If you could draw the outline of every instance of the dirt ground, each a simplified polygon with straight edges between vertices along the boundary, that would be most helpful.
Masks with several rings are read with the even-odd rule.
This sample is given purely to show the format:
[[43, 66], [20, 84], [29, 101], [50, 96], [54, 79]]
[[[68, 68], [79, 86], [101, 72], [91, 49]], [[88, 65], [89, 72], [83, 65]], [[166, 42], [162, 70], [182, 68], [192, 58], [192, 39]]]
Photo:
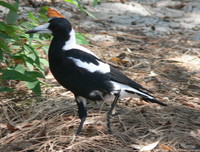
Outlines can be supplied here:
[[[79, 12], [77, 9], [67, 9], [72, 7], [70, 6], [64, 8], [68, 10], [67, 14], [71, 14], [70, 19], [76, 30], [85, 34], [91, 44], [85, 46], [94, 52], [103, 60], [111, 64], [120, 70], [132, 79], [141, 84], [146, 88], [152, 90], [157, 98], [168, 105], [167, 107], [162, 107], [158, 105], [144, 102], [138, 99], [126, 99], [119, 101], [115, 111], [117, 115], [113, 117], [112, 126], [113, 130], [113, 134], [108, 134], [106, 124], [106, 115], [111, 103], [95, 102], [88, 101], [88, 116], [80, 136], [75, 136], [74, 134], [80, 121], [77, 112], [77, 107], [72, 94], [57, 83], [50, 73], [45, 80], [50, 86], [42, 86], [42, 97], [36, 97], [24, 87], [23, 83], [17, 84], [15, 93], [8, 93], [0, 94], [0, 129], [0, 152], [21, 151], [25, 151], [30, 152], [35, 151], [62, 152], [113, 152], [150, 151], [154, 152], [183, 151], [191, 152], [196, 151], [200, 151], [200, 53], [198, 36], [194, 38], [194, 34], [199, 33], [199, 27], [189, 29], [185, 28], [175, 28], [169, 29], [170, 33], [156, 30], [157, 24], [150, 26], [151, 31], [132, 22], [122, 26], [115, 22], [115, 17], [105, 19], [93, 20]], [[183, 3], [174, 4], [171, 9], [180, 10], [186, 8], [190, 4], [190, 0]], [[65, 7], [58, 3], [54, 4], [49, 3], [49, 6], [54, 6], [56, 9]], [[119, 4], [120, 5], [124, 3], [113, 1], [105, 3]], [[146, 5], [143, 3], [138, 3], [138, 5]], [[91, 9], [96, 16], [95, 10]], [[161, 18], [162, 21], [167, 18]], [[125, 5], [129, 2], [125, 1]], [[168, 17], [169, 20], [173, 17]]]

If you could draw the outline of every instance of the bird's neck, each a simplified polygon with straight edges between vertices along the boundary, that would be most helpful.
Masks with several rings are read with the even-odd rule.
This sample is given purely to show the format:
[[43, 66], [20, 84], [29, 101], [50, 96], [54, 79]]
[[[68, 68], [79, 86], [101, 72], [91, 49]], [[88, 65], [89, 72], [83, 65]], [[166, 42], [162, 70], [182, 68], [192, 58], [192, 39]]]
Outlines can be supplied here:
[[66, 42], [65, 40], [65, 45], [63, 46], [63, 50], [69, 50], [73, 48], [76, 44], [75, 30], [74, 32], [73, 28], [69, 34], [69, 38]]
[[76, 38], [75, 31], [72, 29], [70, 33], [69, 32], [70, 37], [68, 41], [68, 43], [72, 44], [76, 44]]
[[58, 35], [54, 35], [54, 37], [51, 44], [52, 45], [56, 46], [56, 47], [61, 49], [62, 47], [62, 50], [69, 50], [73, 47], [76, 46], [76, 40], [75, 31], [72, 29], [70, 33], [66, 33], [65, 35], [65, 33], [61, 33]]

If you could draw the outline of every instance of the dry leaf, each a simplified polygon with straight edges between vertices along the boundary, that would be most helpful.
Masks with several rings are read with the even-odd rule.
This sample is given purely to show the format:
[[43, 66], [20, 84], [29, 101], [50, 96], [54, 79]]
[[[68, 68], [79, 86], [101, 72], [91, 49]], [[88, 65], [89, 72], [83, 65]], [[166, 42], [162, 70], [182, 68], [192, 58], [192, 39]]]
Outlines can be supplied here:
[[15, 59], [13, 60], [15, 65], [22, 64], [24, 63], [24, 60], [22, 59]]
[[191, 103], [189, 103], [183, 102], [185, 103], [181, 103], [184, 105], [192, 108], [196, 108], [194, 107], [196, 106]]
[[128, 61], [117, 58], [112, 58], [111, 60], [118, 63], [123, 64], [129, 63], [128, 62]]
[[8, 123], [7, 124], [7, 128], [10, 132], [11, 130], [11, 134], [12, 133], [16, 131], [19, 130], [19, 129], [12, 125]]
[[104, 41], [97, 44], [97, 45], [101, 47], [109, 47], [114, 45], [115, 43], [116, 42], [108, 41]]
[[157, 74], [153, 71], [151, 71], [149, 75], [150, 77], [154, 77], [159, 75]]
[[185, 3], [181, 3], [179, 4], [171, 6], [168, 6], [168, 8], [177, 9], [181, 9], [187, 5]]
[[54, 9], [49, 7], [47, 11], [47, 16], [51, 18], [55, 17], [64, 18], [64, 16], [59, 13], [59, 12]]
[[153, 143], [145, 146], [140, 149], [140, 151], [148, 151], [152, 150], [157, 146], [160, 141], [157, 141]]
[[165, 145], [161, 144], [159, 144], [162, 148], [169, 151], [173, 151], [173, 149]]
[[143, 146], [132, 144], [131, 146], [132, 148], [137, 149], [140, 151], [148, 151], [152, 150], [157, 146], [160, 141], [157, 141], [151, 144], [145, 145], [147, 146]]
[[191, 136], [200, 140], [200, 129], [196, 129], [198, 130], [192, 131], [190, 133]]
[[1, 123], [0, 124], [0, 128], [7, 129], [7, 124]]
[[17, 125], [17, 129], [18, 127], [20, 131], [21, 130], [24, 128], [34, 127], [34, 125], [36, 125], [42, 122], [40, 121], [42, 120], [34, 120], [30, 122], [23, 122]]
[[33, 126], [33, 124], [29, 123], [31, 124], [27, 124], [22, 127], [23, 128], [28, 128]]

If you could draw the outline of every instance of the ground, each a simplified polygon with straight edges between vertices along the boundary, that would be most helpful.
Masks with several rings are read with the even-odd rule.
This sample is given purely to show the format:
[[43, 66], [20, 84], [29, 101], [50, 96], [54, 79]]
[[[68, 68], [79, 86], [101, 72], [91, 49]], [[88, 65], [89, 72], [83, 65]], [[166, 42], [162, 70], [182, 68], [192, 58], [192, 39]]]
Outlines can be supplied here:
[[[107, 152], [112, 151], [118, 152], [139, 151], [157, 151], [161, 152], [174, 151], [200, 151], [200, 56], [199, 51], [200, 41], [200, 20], [199, 22], [200, 5], [197, 0], [193, 1], [186, 0], [182, 1], [165, 1], [159, 0], [153, 1], [145, 0], [137, 1], [107, 1], [93, 8], [90, 1], [82, 1], [86, 8], [96, 16], [98, 20], [94, 20], [80, 12], [79, 10], [60, 1], [55, 3], [47, 2], [49, 6], [56, 8], [72, 22], [76, 31], [84, 33], [90, 42], [90, 44], [85, 46], [93, 51], [103, 60], [111, 64], [120, 70], [132, 79], [154, 92], [154, 96], [161, 101], [167, 104], [167, 107], [162, 107], [158, 105], [144, 102], [138, 99], [125, 99], [120, 101], [115, 109], [118, 114], [113, 117], [113, 134], [108, 134], [106, 124], [106, 114], [110, 107], [110, 103], [94, 102], [88, 102], [88, 117], [80, 136], [75, 136], [74, 134], [80, 121], [77, 114], [77, 107], [74, 101], [73, 95], [68, 91], [60, 86], [49, 73], [46, 80], [49, 86], [43, 86], [42, 97], [36, 97], [24, 87], [22, 83], [17, 84], [15, 93], [5, 93], [0, 95], [1, 112], [0, 124], [1, 130], [0, 151], [84, 151], [88, 152], [99, 151], [103, 151]], [[37, 12], [38, 8], [31, 8], [30, 4], [25, 3], [21, 10], [27, 12], [27, 8]]]

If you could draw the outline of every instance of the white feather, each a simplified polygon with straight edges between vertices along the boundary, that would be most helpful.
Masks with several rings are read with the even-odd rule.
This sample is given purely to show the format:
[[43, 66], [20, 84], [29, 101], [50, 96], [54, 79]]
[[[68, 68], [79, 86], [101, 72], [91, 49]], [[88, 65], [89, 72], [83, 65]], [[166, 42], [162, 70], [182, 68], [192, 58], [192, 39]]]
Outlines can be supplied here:
[[126, 90], [129, 91], [135, 92], [137, 94], [145, 96], [151, 99], [153, 99], [155, 98], [138, 90], [131, 87], [117, 82], [111, 81], [111, 82], [113, 85], [114, 89], [113, 94], [117, 92], [115, 91], [120, 91], [121, 89], [120, 98], [134, 97], [137, 96], [138, 98], [138, 95], [136, 95], [126, 92]]
[[100, 61], [96, 61], [100, 64], [98, 65], [91, 63], [83, 62], [79, 59], [78, 59], [71, 57], [67, 57], [70, 59], [74, 61], [77, 66], [85, 69], [88, 70], [88, 71], [94, 73], [92, 72], [96, 72], [98, 71], [102, 73], [109, 73], [110, 71], [110, 66], [107, 64]]
[[72, 29], [70, 33], [70, 39], [69, 40], [65, 42], [65, 44], [62, 49], [65, 51], [67, 51], [73, 49], [77, 49], [88, 53], [93, 55], [94, 56], [98, 58], [95, 54], [88, 49], [84, 47], [77, 44], [76, 42], [75, 31]]

